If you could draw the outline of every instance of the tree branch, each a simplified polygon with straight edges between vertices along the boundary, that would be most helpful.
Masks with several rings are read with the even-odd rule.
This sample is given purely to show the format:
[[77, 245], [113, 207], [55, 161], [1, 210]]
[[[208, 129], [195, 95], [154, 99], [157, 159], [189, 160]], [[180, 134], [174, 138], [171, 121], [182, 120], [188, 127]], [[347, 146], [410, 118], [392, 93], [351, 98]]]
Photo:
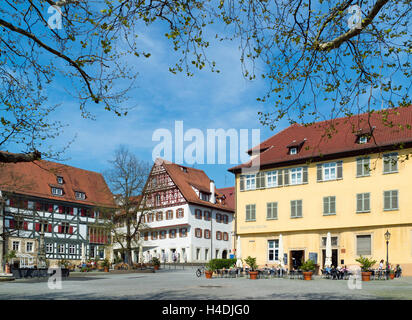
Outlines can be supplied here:
[[0, 151], [0, 163], [9, 163], [26, 162], [30, 162], [41, 159], [41, 153], [36, 150], [33, 152], [25, 154], [21, 153], [11, 153], [3, 151]]

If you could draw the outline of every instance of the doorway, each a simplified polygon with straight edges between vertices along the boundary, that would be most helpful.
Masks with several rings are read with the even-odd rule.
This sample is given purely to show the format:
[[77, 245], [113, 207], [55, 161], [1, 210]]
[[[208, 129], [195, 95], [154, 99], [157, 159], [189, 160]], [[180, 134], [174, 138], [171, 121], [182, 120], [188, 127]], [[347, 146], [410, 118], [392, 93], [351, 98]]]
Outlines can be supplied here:
[[[332, 265], [336, 267], [338, 266], [338, 249], [332, 249]], [[326, 253], [326, 249], [323, 249], [322, 252], [322, 264], [323, 268], [325, 267]]]
[[227, 259], [227, 250], [223, 250], [222, 255], [222, 259]]
[[303, 264], [304, 260], [304, 250], [293, 250], [291, 251], [290, 252], [290, 259], [289, 266], [290, 270], [297, 269]]

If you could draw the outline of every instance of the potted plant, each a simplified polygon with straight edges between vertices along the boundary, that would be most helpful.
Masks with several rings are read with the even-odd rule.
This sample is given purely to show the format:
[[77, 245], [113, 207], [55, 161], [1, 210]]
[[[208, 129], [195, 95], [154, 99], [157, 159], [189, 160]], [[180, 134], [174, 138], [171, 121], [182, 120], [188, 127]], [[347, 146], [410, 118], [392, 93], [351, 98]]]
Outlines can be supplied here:
[[103, 266], [104, 272], [109, 272], [110, 262], [106, 257], [101, 264], [102, 268]]
[[6, 273], [10, 274], [11, 272], [9, 261], [10, 263], [14, 258], [18, 257], [16, 256], [16, 252], [13, 250], [10, 251], [10, 252], [5, 255], [6, 265], [5, 264], [6, 269]]
[[258, 272], [257, 269], [256, 258], [254, 258], [250, 256], [249, 256], [244, 260], [246, 263], [250, 268], [249, 272], [250, 278], [250, 279], [255, 280], [257, 279]]
[[355, 260], [360, 263], [362, 277], [362, 281], [370, 281], [371, 271], [370, 271], [372, 266], [376, 263], [376, 260], [368, 259], [370, 258], [359, 256], [361, 257]]
[[152, 262], [153, 265], [155, 270], [159, 270], [160, 265], [160, 261], [157, 257], [153, 257], [151, 262]]
[[309, 260], [308, 260], [302, 264], [300, 268], [303, 272], [304, 280], [312, 280], [312, 275], [316, 267], [314, 263], [310, 258]]
[[389, 276], [391, 280], [392, 278], [392, 281], [395, 277], [395, 271], [397, 270], [393, 269], [390, 269], [389, 272]]
[[216, 264], [214, 260], [210, 260], [208, 264], [206, 264], [205, 269], [205, 275], [207, 279], [211, 279], [213, 274], [216, 270], [217, 268]]

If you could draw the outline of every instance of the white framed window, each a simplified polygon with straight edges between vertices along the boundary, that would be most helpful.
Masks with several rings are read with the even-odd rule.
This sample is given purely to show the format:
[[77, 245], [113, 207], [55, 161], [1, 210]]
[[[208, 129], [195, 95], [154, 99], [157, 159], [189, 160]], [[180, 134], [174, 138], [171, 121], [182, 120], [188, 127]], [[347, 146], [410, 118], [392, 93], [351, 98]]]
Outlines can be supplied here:
[[361, 194], [357, 194], [357, 213], [371, 212], [370, 211], [370, 193], [359, 193]]
[[254, 174], [250, 174], [252, 175], [245, 175], [245, 190], [252, 190], [256, 189], [256, 175]]
[[266, 185], [268, 188], [272, 187], [276, 187], [278, 185], [277, 176], [277, 170], [273, 170], [275, 171], [270, 171], [266, 172]]
[[255, 221], [256, 219], [256, 205], [254, 204], [248, 204], [250, 205], [246, 205], [246, 221]]
[[46, 253], [53, 253], [53, 244], [51, 243], [46, 243]]
[[292, 200], [291, 203], [291, 217], [294, 218], [298, 218], [302, 217], [302, 200]]
[[295, 147], [291, 147], [289, 153], [290, 155], [294, 155], [297, 154], [297, 148]]
[[76, 252], [76, 246], [74, 244], [70, 244], [72, 245], [69, 245], [69, 254], [75, 254]]
[[55, 195], [59, 195], [59, 196], [63, 195], [63, 189], [59, 188], [52, 187], [52, 194]]
[[385, 154], [383, 157], [383, 172], [384, 174], [389, 173], [394, 173], [398, 172], [398, 153], [391, 153], [389, 154]]
[[358, 143], [361, 144], [366, 144], [368, 141], [368, 137], [365, 135], [361, 135], [360, 137], [359, 135]]
[[12, 250], [17, 252], [20, 251], [20, 241], [13, 241], [12, 244]]
[[301, 167], [297, 167], [299, 168], [293, 168], [289, 170], [290, 178], [290, 184], [293, 185], [298, 184], [302, 184], [303, 182], [303, 168]]
[[323, 214], [326, 215], [335, 215], [336, 213], [336, 197], [334, 196], [323, 197], [323, 203], [324, 207]]
[[34, 251], [34, 243], [32, 242], [26, 242], [26, 252], [29, 252], [30, 253]]
[[59, 176], [57, 176], [57, 183], [59, 184], [63, 184], [64, 182], [63, 177]]
[[337, 164], [336, 162], [333, 162], [329, 163], [324, 163], [323, 166], [323, 180], [335, 180], [337, 177]]
[[390, 191], [384, 191], [384, 210], [386, 211], [393, 210], [397, 210], [399, 209], [398, 202], [398, 190], [392, 190]]
[[65, 245], [63, 244], [59, 244], [58, 247], [58, 253], [60, 254], [64, 254], [65, 252]]
[[75, 194], [76, 199], [83, 200], [86, 198], [85, 193], [83, 192], [76, 191]]
[[370, 158], [368, 157], [364, 158], [358, 158], [357, 161], [357, 177], [371, 176], [370, 175], [370, 170], [371, 172], [370, 165]]
[[268, 261], [270, 262], [279, 261], [279, 240], [277, 239], [275, 240], [268, 240]]
[[277, 219], [277, 212], [278, 206], [277, 202], [270, 202], [268, 203], [267, 204], [267, 220]]

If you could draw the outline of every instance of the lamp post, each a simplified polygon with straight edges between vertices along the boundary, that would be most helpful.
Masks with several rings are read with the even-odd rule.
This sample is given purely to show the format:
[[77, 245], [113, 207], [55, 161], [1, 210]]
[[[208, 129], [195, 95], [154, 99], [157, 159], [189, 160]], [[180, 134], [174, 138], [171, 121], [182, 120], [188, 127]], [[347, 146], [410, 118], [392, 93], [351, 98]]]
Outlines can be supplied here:
[[389, 275], [389, 267], [388, 250], [388, 246], [390, 238], [391, 235], [389, 231], [387, 229], [387, 232], [383, 235], [385, 236], [387, 252], [386, 259], [386, 264], [387, 274], [387, 278]]

